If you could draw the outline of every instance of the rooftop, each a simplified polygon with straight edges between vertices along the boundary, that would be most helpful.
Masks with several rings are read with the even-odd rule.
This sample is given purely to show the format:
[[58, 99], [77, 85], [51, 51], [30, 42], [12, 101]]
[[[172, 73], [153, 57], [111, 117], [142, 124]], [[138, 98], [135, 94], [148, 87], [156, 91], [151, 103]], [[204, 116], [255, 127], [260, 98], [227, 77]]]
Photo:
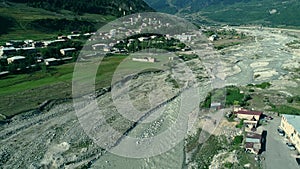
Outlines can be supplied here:
[[46, 61], [44, 62], [49, 62], [58, 61], [58, 59], [54, 58], [49, 58], [44, 60]]
[[288, 123], [292, 125], [295, 129], [296, 130], [297, 130], [299, 134], [300, 132], [300, 116], [298, 115], [299, 116], [295, 115], [290, 115], [284, 114], [281, 116], [283, 116], [287, 119]]
[[61, 49], [61, 51], [73, 51], [77, 49], [75, 48], [64, 48], [66, 49]]
[[217, 107], [223, 105], [220, 103], [211, 103], [211, 107]]
[[246, 138], [260, 139], [262, 138], [262, 135], [255, 133], [246, 133]]
[[12, 57], [8, 58], [8, 59], [13, 60], [26, 59], [24, 56], [16, 56]]
[[262, 112], [254, 111], [241, 110], [237, 112], [236, 113], [236, 114], [240, 114], [251, 115], [260, 115], [258, 116], [262, 115]]

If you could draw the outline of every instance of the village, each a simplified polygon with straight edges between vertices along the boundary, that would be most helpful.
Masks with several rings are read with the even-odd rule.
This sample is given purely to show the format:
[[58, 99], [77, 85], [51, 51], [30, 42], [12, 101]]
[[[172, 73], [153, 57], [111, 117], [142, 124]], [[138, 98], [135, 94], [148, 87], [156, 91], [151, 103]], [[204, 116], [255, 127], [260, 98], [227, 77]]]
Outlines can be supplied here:
[[[0, 48], [0, 52], [2, 63], [5, 62], [6, 70], [2, 70], [1, 76], [16, 72], [16, 74], [23, 69], [29, 69], [35, 65], [41, 64], [47, 66], [54, 66], [76, 61], [84, 40], [88, 44], [85, 53], [85, 57], [112, 56], [128, 55], [132, 53], [153, 48], [157, 48], [162, 49], [168, 52], [176, 52], [177, 56], [167, 58], [171, 62], [176, 62], [180, 59], [189, 64], [199, 66], [199, 56], [192, 52], [192, 47], [185, 44], [191, 44], [195, 35], [190, 32], [178, 34], [179, 33], [161, 35], [156, 33], [146, 34], [142, 33], [150, 26], [155, 30], [163, 29], [173, 26], [163, 22], [156, 18], [143, 18], [137, 14], [137, 18], [131, 18], [127, 21], [123, 21], [120, 25], [114, 25], [106, 32], [96, 32], [80, 34], [77, 30], [66, 36], [58, 36], [55, 40], [35, 41], [31, 40], [23, 41], [10, 41]], [[258, 166], [269, 165], [278, 158], [278, 154], [274, 153], [274, 149], [281, 147], [286, 156], [282, 160], [287, 162], [294, 161], [290, 165], [294, 165], [300, 149], [299, 140], [299, 126], [297, 123], [299, 116], [294, 115], [278, 114], [274, 111], [270, 112], [261, 108], [254, 107], [252, 108], [240, 105], [234, 105], [228, 108], [223, 103], [215, 102], [207, 106], [217, 111], [228, 110], [224, 122], [227, 125], [220, 124], [219, 137], [224, 135], [230, 138], [230, 143], [222, 145], [230, 149], [233, 147], [247, 154], [254, 154], [250, 156]], [[150, 64], [160, 62], [159, 58], [150, 56], [132, 57], [130, 61], [137, 65], [144, 63]], [[226, 39], [221, 36], [222, 33], [209, 32], [205, 39], [212, 43], [218, 43], [222, 40]], [[167, 75], [163, 74], [157, 78], [160, 86], [169, 81], [164, 79]], [[226, 27], [218, 30], [220, 32], [226, 30], [229, 32], [233, 32], [234, 40], [239, 39], [238, 34]], [[93, 149], [87, 149], [85, 144], [80, 143], [80, 151], [91, 152]], [[142, 85], [146, 82], [142, 79], [148, 77], [144, 76], [141, 78], [135, 80]], [[218, 161], [218, 154], [214, 154], [212, 158], [205, 156], [204, 157], [209, 159]], [[135, 99], [140, 101], [143, 96], [137, 91]], [[236, 64], [242, 62], [238, 57], [231, 60]], [[155, 132], [150, 129], [144, 132], [148, 136]], [[17, 65], [15, 72], [8, 68], [12, 65]], [[246, 163], [243, 167], [248, 168], [253, 167], [253, 164]], [[126, 34], [127, 38], [119, 39], [119, 34]], [[58, 146], [68, 147], [67, 141]], [[229, 164], [240, 163], [236, 160], [231, 160]], [[211, 62], [215, 62], [214, 58], [206, 58]], [[201, 73], [199, 73], [199, 78], [205, 78]], [[142, 22], [138, 29], [134, 27]], [[104, 163], [109, 165], [111, 159]], [[210, 164], [220, 164], [214, 161]], [[110, 108], [106, 110], [111, 114]], [[118, 120], [116, 125], [121, 125]], [[158, 130], [156, 125], [154, 125], [155, 130]], [[126, 29], [128, 26], [133, 28]], [[167, 87], [172, 88], [171, 84]], [[70, 107], [73, 105], [66, 104]], [[102, 97], [110, 97], [106, 95]], [[196, 147], [200, 147], [198, 143]], [[141, 88], [145, 86], [141, 85]]]
[[[156, 30], [160, 29], [164, 29], [164, 27], [172, 27], [169, 23], [164, 24], [159, 20], [155, 18], [143, 18], [139, 15], [134, 18], [129, 18], [129, 21], [123, 21], [122, 23], [124, 27], [120, 26], [117, 28], [112, 28], [107, 32], [98, 32], [82, 33], [79, 31], [72, 31], [70, 35], [61, 35], [56, 38], [58, 39], [50, 40], [42, 40], [38, 41], [30, 40], [13, 40], [6, 42], [4, 46], [0, 46], [0, 54], [1, 64], [0, 75], [3, 76], [13, 73], [19, 73], [26, 69], [30, 69], [39, 65], [43, 64], [47, 66], [54, 66], [76, 60], [85, 41], [89, 44], [91, 53], [86, 56], [94, 56], [105, 53], [109, 55], [121, 54], [126, 55], [131, 52], [134, 52], [148, 48], [158, 48], [170, 51], [191, 51], [190, 47], [185, 45], [184, 42], [190, 41], [194, 35], [188, 35], [184, 33], [179, 35], [176, 34], [171, 36], [170, 34], [163, 35], [157, 34], [143, 34], [143, 31], [146, 31], [149, 26]], [[134, 58], [133, 61], [154, 62], [155, 58], [146, 59], [144, 58]], [[126, 35], [125, 40], [118, 40], [118, 35]], [[142, 25], [137, 28], [128, 29], [124, 28], [136, 25]]]
[[[233, 145], [229, 145], [229, 147], [235, 147], [236, 145], [248, 154], [254, 154], [249, 157], [257, 162], [257, 167], [266, 167], [275, 166], [279, 163], [283, 163], [289, 167], [297, 167], [297, 162], [299, 165], [300, 149], [300, 130], [299, 121], [300, 117], [299, 115], [281, 114], [270, 111], [257, 111], [252, 108], [250, 110], [236, 104], [229, 108], [218, 102], [214, 102], [209, 105], [212, 112], [218, 113], [225, 112], [225, 119], [221, 120], [220, 124], [215, 131], [210, 131], [219, 136], [223, 135], [231, 139], [232, 139]], [[222, 166], [236, 166], [237, 159], [241, 158], [234, 154], [225, 152], [213, 157], [214, 159], [210, 168], [218, 168]], [[216, 122], [213, 117], [205, 116], [206, 122], [201, 122], [205, 124], [208, 123], [207, 120]], [[253, 168], [255, 163], [247, 163], [242, 167], [249, 168]], [[281, 155], [275, 153], [280, 149]], [[274, 158], [278, 160], [278, 162], [274, 162]], [[226, 153], [229, 157], [224, 156]], [[229, 148], [230, 151], [233, 148]]]

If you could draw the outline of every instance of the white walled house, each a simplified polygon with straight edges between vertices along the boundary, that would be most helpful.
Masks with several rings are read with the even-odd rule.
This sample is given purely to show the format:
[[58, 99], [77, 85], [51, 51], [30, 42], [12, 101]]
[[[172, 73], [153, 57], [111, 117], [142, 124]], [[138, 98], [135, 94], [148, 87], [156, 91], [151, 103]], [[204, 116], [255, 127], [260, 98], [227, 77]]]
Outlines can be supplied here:
[[62, 49], [60, 50], [61, 54], [65, 56], [66, 55], [69, 53], [75, 52], [76, 50], [76, 48], [64, 48], [66, 49]]
[[26, 58], [23, 56], [15, 56], [13, 57], [7, 58], [7, 60], [8, 64], [12, 64], [18, 62], [19, 63], [23, 61], [25, 61]]

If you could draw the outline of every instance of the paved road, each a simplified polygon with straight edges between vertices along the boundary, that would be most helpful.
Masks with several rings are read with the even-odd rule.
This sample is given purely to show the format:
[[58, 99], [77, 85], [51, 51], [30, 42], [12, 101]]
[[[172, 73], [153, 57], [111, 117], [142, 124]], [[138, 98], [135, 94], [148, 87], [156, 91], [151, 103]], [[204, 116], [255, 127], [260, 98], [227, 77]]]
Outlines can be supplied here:
[[277, 130], [277, 129], [280, 124], [280, 119], [281, 118], [277, 117], [266, 126], [264, 126], [265, 130], [267, 130], [267, 135], [266, 152], [263, 153], [265, 158], [265, 161], [263, 165], [265, 169], [295, 169], [300, 168], [297, 164], [295, 158], [291, 156], [297, 152], [295, 151], [290, 151], [287, 147], [285, 143], [286, 143], [286, 141], [283, 137], [278, 135]]

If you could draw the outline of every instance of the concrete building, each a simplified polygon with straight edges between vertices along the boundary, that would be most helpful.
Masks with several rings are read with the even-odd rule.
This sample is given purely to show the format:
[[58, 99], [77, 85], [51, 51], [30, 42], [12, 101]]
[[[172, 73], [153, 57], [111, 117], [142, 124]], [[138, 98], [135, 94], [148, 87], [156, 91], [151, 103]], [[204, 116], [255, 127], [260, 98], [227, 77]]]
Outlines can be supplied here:
[[298, 151], [299, 153], [300, 151], [300, 116], [292, 115], [283, 114], [282, 117], [280, 128], [285, 131], [286, 137], [291, 141], [289, 142], [293, 143]]
[[261, 134], [253, 133], [246, 133], [245, 145], [246, 151], [250, 151], [251, 153], [258, 154], [260, 152], [262, 145], [262, 136]]
[[254, 111], [242, 110], [238, 110], [240, 111], [235, 112], [236, 116], [240, 119], [244, 119], [244, 123], [248, 128], [253, 129], [251, 128], [256, 128], [258, 125], [260, 119], [262, 115], [262, 112]]
[[8, 64], [17, 63], [21, 63], [19, 62], [25, 61], [26, 58], [23, 56], [16, 56], [8, 58], [7, 59]]
[[143, 58], [135, 58], [131, 59], [134, 61], [143, 62], [148, 62], [152, 63], [156, 62], [156, 59], [151, 57], [147, 57]]
[[211, 103], [210, 108], [214, 110], [218, 110], [222, 109], [222, 104], [218, 102], [214, 102], [216, 103]]

